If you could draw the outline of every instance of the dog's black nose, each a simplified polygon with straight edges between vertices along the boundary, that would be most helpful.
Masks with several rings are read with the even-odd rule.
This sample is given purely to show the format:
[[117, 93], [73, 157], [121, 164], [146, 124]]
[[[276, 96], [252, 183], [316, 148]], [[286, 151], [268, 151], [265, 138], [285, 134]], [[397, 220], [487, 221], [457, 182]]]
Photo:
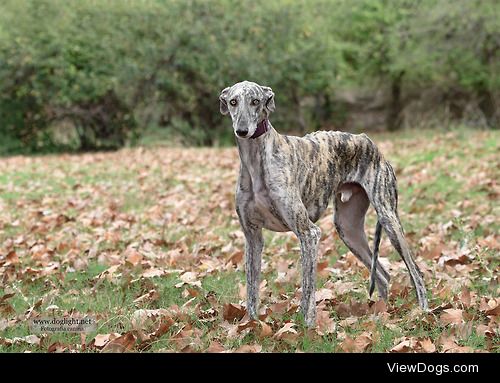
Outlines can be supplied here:
[[247, 135], [248, 131], [249, 130], [237, 130], [236, 133], [238, 136], [243, 137]]

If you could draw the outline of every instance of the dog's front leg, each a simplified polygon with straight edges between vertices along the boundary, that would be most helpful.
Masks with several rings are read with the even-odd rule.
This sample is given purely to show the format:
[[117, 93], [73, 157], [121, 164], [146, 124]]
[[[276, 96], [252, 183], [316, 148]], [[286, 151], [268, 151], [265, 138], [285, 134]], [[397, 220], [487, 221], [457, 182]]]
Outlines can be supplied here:
[[251, 193], [248, 192], [249, 186], [246, 181], [248, 180], [243, 172], [243, 177], [240, 177], [240, 181], [236, 193], [236, 209], [239, 220], [245, 236], [245, 264], [247, 284], [247, 311], [251, 319], [257, 319], [258, 315], [258, 305], [261, 264], [261, 256], [264, 243], [262, 232], [262, 224], [260, 216], [256, 213], [254, 204]]
[[312, 223], [310, 223], [309, 227], [301, 232], [298, 233], [301, 249], [302, 284], [302, 291], [301, 308], [307, 327], [314, 327], [316, 319], [316, 303], [315, 299], [316, 281], [316, 265], [318, 249], [318, 245], [321, 234], [320, 229]]
[[287, 195], [286, 198], [275, 196], [275, 201], [281, 201], [280, 207], [283, 218], [288, 226], [296, 235], [300, 241], [301, 253], [302, 283], [302, 289], [301, 308], [307, 327], [314, 327], [316, 320], [316, 303], [315, 299], [316, 283], [316, 274], [318, 246], [321, 235], [321, 230], [309, 218], [308, 213], [299, 196]]
[[261, 263], [261, 256], [264, 242], [261, 228], [250, 228], [244, 228], [244, 232], [246, 240], [245, 251], [245, 262], [247, 285], [247, 311], [251, 319], [258, 319], [259, 287], [260, 283]]

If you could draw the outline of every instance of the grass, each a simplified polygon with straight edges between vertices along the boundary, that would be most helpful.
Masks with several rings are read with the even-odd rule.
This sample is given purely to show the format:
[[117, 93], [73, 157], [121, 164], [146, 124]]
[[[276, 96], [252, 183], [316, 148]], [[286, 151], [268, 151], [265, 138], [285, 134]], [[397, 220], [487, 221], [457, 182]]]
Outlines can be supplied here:
[[[353, 312], [339, 315], [339, 305], [368, 304], [367, 272], [352, 256], [334, 233], [330, 210], [319, 224], [325, 234], [322, 242], [331, 252], [320, 256], [334, 272], [318, 277], [318, 288], [333, 289], [331, 283], [352, 283], [354, 287], [321, 304], [335, 324], [335, 331], [325, 335], [307, 332], [300, 313], [271, 314], [265, 320], [275, 334], [288, 322], [293, 322], [298, 335], [290, 338], [260, 337], [255, 329], [229, 336], [228, 328], [238, 323], [223, 319], [224, 305], [245, 303], [239, 291], [245, 285], [244, 260], [232, 264], [231, 258], [244, 247], [233, 203], [238, 161], [235, 149], [186, 149], [161, 147], [126, 149], [114, 153], [4, 158], [0, 160], [0, 295], [15, 293], [3, 303], [0, 319], [0, 352], [47, 351], [49, 345], [59, 342], [68, 350], [82, 351], [80, 333], [44, 333], [40, 344], [4, 341], [31, 335], [26, 314], [67, 316], [74, 312], [91, 314], [97, 318], [97, 330], [87, 334], [84, 343], [88, 346], [97, 334], [124, 333], [136, 331], [131, 320], [139, 309], [170, 309], [177, 306], [184, 316], [175, 317], [174, 324], [164, 335], [153, 341], [147, 351], [180, 351], [179, 339], [194, 338], [189, 347], [195, 351], [204, 351], [216, 340], [228, 351], [246, 345], [259, 344], [265, 352], [343, 352], [346, 337], [354, 339], [368, 333], [371, 341], [365, 351], [386, 352], [395, 346], [400, 338], [429, 339], [443, 352], [441, 338], [453, 336], [457, 345], [475, 350], [498, 351], [499, 334], [487, 335], [477, 331], [478, 325], [491, 326], [492, 320], [480, 305], [481, 300], [498, 298], [498, 248], [486, 245], [498, 232], [497, 180], [498, 176], [498, 133], [458, 129], [450, 132], [408, 132], [372, 136], [397, 170], [400, 193], [400, 214], [411, 244], [424, 268], [432, 308], [448, 304], [464, 312], [463, 324], [451, 325], [443, 322], [439, 312], [423, 318], [412, 314], [416, 302], [404, 266], [384, 238], [381, 255], [391, 263], [393, 282], [409, 288], [406, 293], [391, 292], [386, 315]], [[266, 232], [262, 279], [267, 283], [261, 296], [263, 309], [295, 297], [300, 286], [297, 243], [291, 235]], [[438, 260], [465, 247], [470, 261], [444, 266]], [[428, 250], [421, 239], [435, 240], [430, 247], [442, 246], [442, 252], [434, 258], [427, 257]], [[277, 265], [289, 262], [285, 274], [294, 273], [286, 282], [278, 283]], [[193, 273], [200, 286], [186, 284], [176, 288], [185, 272]], [[459, 295], [465, 287], [475, 296], [470, 306], [461, 305]], [[149, 278], [140, 277], [148, 269], [168, 270], [165, 275]], [[370, 238], [374, 231], [375, 217], [371, 210], [366, 225]], [[118, 272], [108, 280], [101, 275], [113, 265], [119, 265]], [[136, 300], [150, 291], [158, 292], [154, 299]], [[216, 315], [209, 320], [199, 313], [214, 309]], [[7, 258], [14, 251], [19, 261], [8, 263]], [[129, 257], [134, 250], [141, 256], [138, 262]], [[469, 322], [472, 330], [463, 335], [463, 327]], [[86, 351], [100, 351], [91, 347]]]

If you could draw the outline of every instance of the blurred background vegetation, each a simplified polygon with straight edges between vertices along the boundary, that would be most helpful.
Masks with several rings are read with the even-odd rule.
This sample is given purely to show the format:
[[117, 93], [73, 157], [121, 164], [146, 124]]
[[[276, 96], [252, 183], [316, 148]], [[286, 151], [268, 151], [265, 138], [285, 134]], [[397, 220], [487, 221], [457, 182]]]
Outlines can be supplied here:
[[439, 128], [458, 123], [479, 128], [498, 128], [500, 84], [500, 3], [496, 0], [311, 0], [306, 1], [274, 0], [233, 1], [227, 0], [78, 0], [2, 0], [0, 6], [0, 154], [70, 150], [114, 149], [127, 145], [163, 140], [170, 143], [196, 145], [223, 145], [233, 142], [231, 128], [218, 112], [218, 95], [222, 88], [245, 79], [272, 87], [276, 94], [277, 110], [272, 120], [280, 132], [300, 134], [319, 129], [338, 129], [352, 131], [431, 127]]

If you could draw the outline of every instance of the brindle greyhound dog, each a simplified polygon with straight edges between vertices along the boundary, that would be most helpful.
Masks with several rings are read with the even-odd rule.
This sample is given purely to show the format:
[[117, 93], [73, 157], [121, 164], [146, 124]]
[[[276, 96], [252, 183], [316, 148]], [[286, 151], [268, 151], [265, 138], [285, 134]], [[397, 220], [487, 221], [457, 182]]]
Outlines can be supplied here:
[[[273, 89], [252, 82], [244, 81], [223, 89], [220, 95], [220, 112], [225, 115], [230, 114], [241, 160], [239, 178], [236, 193], [236, 209], [246, 241], [247, 310], [251, 318], [258, 318], [258, 295], [263, 244], [262, 228], [278, 232], [293, 231], [299, 239], [301, 248], [302, 288], [301, 308], [308, 326], [314, 326], [316, 317], [315, 294], [317, 250], [321, 232], [315, 224], [327, 207], [332, 198], [335, 202], [334, 223], [341, 239], [352, 252], [371, 272], [370, 296], [376, 284], [380, 297], [387, 299], [390, 276], [377, 259], [382, 227], [408, 268], [420, 307], [425, 310], [428, 306], [425, 287], [422, 275], [411, 254], [397, 211], [397, 191], [395, 174], [392, 167], [384, 158], [373, 142], [364, 134], [356, 135], [334, 131], [320, 131], [301, 137], [280, 135], [269, 122], [268, 116], [275, 108]], [[364, 218], [370, 203], [374, 206], [378, 217], [374, 245], [374, 255], [370, 250], [364, 230]]]

